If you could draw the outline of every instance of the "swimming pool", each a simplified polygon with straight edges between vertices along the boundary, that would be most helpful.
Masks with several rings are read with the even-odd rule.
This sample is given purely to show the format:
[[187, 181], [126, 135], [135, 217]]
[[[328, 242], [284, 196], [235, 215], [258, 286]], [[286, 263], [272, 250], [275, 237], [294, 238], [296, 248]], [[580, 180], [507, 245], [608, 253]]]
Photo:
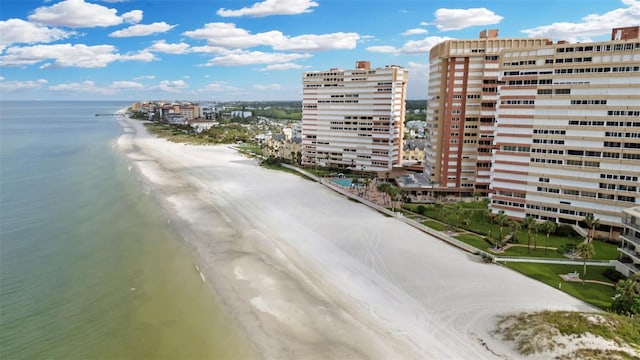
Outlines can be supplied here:
[[351, 187], [352, 185], [356, 187], [361, 187], [361, 184], [355, 183], [354, 185], [351, 178], [335, 178], [331, 180], [331, 181], [338, 185], [345, 187]]

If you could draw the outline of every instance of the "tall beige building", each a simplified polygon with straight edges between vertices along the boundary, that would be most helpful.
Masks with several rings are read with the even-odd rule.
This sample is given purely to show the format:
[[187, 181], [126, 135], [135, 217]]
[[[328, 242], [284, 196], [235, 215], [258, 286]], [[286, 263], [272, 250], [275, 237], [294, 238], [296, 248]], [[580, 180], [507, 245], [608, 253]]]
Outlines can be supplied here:
[[354, 70], [334, 69], [323, 71], [312, 71], [303, 73], [302, 158], [302, 165], [340, 166], [363, 171], [386, 171], [397, 165], [401, 164], [403, 127], [405, 112], [406, 86], [408, 78], [408, 71], [401, 67], [393, 65], [380, 68], [371, 68], [369, 61], [358, 61]]
[[489, 191], [491, 155], [496, 117], [496, 105], [498, 101], [498, 83], [503, 50], [512, 48], [522, 50], [534, 49], [550, 43], [552, 39], [498, 38], [498, 30], [484, 30], [478, 39], [466, 40], [448, 40], [433, 47], [430, 52], [430, 68], [425, 135], [427, 139], [424, 174], [434, 183], [435, 188], [442, 188], [450, 193], [460, 193], [470, 195], [475, 192], [485, 194]]
[[589, 213], [593, 213], [602, 225], [600, 229], [615, 237], [620, 228], [621, 209], [640, 204], [640, 40], [637, 27], [612, 30], [612, 41], [572, 44], [564, 42], [539, 46], [532, 49], [506, 49], [501, 52], [501, 64], [498, 89], [499, 95], [495, 112], [497, 121], [493, 129], [494, 150], [491, 171], [491, 206], [494, 211], [503, 210], [510, 216], [520, 218], [530, 215], [541, 220], [549, 219], [557, 222], [575, 225]]
[[610, 41], [573, 44], [562, 41], [555, 43], [550, 39], [498, 39], [496, 30], [483, 31], [477, 40], [450, 40], [436, 45], [430, 52], [430, 74], [428, 94], [426, 159], [424, 172], [440, 191], [469, 195], [473, 192], [490, 194], [493, 212], [504, 210], [512, 218], [523, 218], [528, 215], [541, 219], [576, 225], [589, 212], [601, 221], [600, 230], [614, 237], [620, 229], [621, 209], [640, 204], [640, 27], [636, 27], [613, 29]]

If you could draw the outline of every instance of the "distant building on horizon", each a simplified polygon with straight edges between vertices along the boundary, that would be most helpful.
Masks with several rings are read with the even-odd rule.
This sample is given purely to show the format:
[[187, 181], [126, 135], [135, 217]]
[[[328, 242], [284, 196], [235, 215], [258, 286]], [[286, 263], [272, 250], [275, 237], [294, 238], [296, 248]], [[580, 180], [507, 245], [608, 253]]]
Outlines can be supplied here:
[[302, 134], [302, 165], [338, 166], [366, 171], [388, 171], [402, 163], [402, 141], [408, 71], [400, 66], [392, 65], [381, 68], [371, 68], [369, 61], [358, 61], [354, 70], [332, 69], [325, 71], [311, 71], [303, 73]]

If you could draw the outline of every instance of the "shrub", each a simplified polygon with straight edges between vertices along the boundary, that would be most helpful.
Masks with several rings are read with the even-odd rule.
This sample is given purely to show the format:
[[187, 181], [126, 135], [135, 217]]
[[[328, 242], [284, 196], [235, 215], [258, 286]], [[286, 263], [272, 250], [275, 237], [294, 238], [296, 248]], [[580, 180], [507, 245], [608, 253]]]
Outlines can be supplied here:
[[625, 276], [621, 273], [612, 268], [608, 268], [603, 271], [603, 276], [616, 283], [620, 280], [626, 279], [625, 278]]
[[574, 235], [574, 231], [571, 226], [570, 226], [566, 224], [560, 224], [556, 229], [554, 233], [556, 235], [564, 237], [573, 237]]
[[418, 205], [416, 209], [416, 212], [422, 215], [424, 215], [426, 212], [427, 208], [423, 205]]

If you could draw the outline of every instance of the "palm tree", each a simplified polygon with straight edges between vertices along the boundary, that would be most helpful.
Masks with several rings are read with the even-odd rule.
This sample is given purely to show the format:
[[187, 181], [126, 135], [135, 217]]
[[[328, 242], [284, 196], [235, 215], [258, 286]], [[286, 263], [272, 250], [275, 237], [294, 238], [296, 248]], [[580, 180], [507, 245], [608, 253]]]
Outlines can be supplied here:
[[548, 220], [542, 224], [542, 228], [546, 235], [545, 251], [545, 255], [547, 254], [549, 238], [551, 233], [555, 231], [557, 226], [555, 222], [550, 220]]
[[640, 314], [640, 273], [636, 273], [627, 279], [619, 281], [616, 286], [616, 293], [613, 298], [611, 309], [616, 313], [634, 316]]
[[442, 220], [442, 213], [443, 207], [444, 207], [442, 203], [438, 202], [437, 201], [434, 205], [435, 208], [437, 212], [439, 220]]
[[515, 243], [519, 239], [517, 239], [519, 231], [520, 231], [522, 226], [521, 223], [515, 220], [511, 220], [509, 223], [509, 227], [511, 228], [511, 238], [510, 240]]
[[595, 254], [595, 251], [592, 243], [587, 242], [583, 242], [579, 244], [578, 244], [576, 248], [576, 252], [578, 256], [582, 257], [583, 261], [583, 279], [582, 284], [584, 287], [584, 284], [586, 276], [586, 263], [587, 259], [591, 259]]
[[491, 209], [487, 208], [485, 210], [484, 208], [484, 213], [483, 213], [485, 217], [486, 218], [490, 221], [490, 225], [494, 225], [493, 224], [494, 217], [492, 212]]
[[462, 213], [463, 221], [463, 222], [468, 229], [471, 223], [471, 212], [467, 210]]
[[503, 229], [506, 224], [507, 224], [509, 219], [503, 210], [500, 210], [498, 214], [495, 218], [496, 223], [499, 227], [500, 236], [497, 242], [496, 243], [496, 249], [500, 248], [503, 240]]
[[387, 188], [387, 193], [391, 202], [392, 210], [392, 212], [395, 211], [395, 206], [397, 202], [399, 195], [399, 189], [393, 185], [389, 185]]
[[586, 240], [586, 241], [590, 243], [593, 239], [595, 236], [595, 230], [600, 224], [599, 219], [595, 218], [594, 214], [592, 213], [588, 213], [583, 219], [583, 221], [589, 230]]
[[453, 213], [455, 214], [456, 220], [456, 228], [460, 227], [459, 226], [459, 223], [460, 217], [462, 214], [464, 210], [464, 209], [460, 203], [456, 203], [454, 207], [453, 208]]
[[366, 177], [364, 180], [364, 195], [366, 196], [371, 180], [369, 177]]
[[537, 224], [537, 222], [535, 218], [531, 216], [526, 216], [523, 222], [523, 226], [527, 229], [527, 241], [528, 239], [527, 245], [527, 249], [529, 253], [530, 251], [531, 239], [532, 232], [536, 230]]

